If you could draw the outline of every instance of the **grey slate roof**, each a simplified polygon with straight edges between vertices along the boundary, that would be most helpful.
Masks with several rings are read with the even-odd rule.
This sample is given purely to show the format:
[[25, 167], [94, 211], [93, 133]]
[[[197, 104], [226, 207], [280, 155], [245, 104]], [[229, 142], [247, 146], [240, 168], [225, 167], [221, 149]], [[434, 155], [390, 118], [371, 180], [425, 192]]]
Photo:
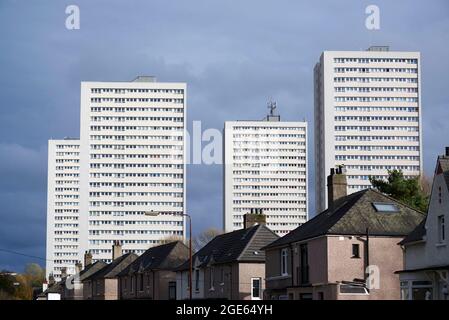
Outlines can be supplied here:
[[128, 253], [119, 257], [114, 260], [109, 264], [84, 279], [86, 281], [90, 281], [99, 279], [104, 278], [114, 278], [124, 269], [138, 257], [135, 253]]
[[176, 241], [170, 243], [149, 248], [140, 256], [117, 275], [121, 276], [127, 275], [131, 273], [152, 270], [172, 270], [187, 260], [189, 256], [189, 248], [180, 241]]
[[[264, 248], [271, 248], [324, 235], [365, 235], [367, 227], [370, 235], [377, 236], [394, 236], [403, 237], [409, 234], [424, 218], [424, 214], [396, 200], [373, 189], [366, 189], [361, 191], [351, 194], [337, 201], [333, 212], [328, 209], [324, 211], [283, 237], [272, 243]], [[399, 208], [399, 212], [389, 213], [376, 211], [373, 205], [374, 202], [393, 203]]]
[[[242, 229], [216, 236], [193, 256], [193, 261], [199, 260], [200, 266], [204, 266], [209, 263], [214, 264], [218, 264], [236, 262], [265, 262], [265, 252], [261, 250], [261, 248], [279, 238], [276, 234], [264, 225], [257, 225], [246, 229]], [[189, 267], [189, 261], [187, 261], [176, 270], [187, 270]]]
[[424, 237], [426, 233], [425, 224], [427, 219], [423, 219], [421, 223], [409, 234], [401, 241], [399, 243], [400, 245], [404, 245], [416, 242], [423, 240]]
[[98, 261], [85, 267], [79, 274], [79, 280], [82, 281], [94, 273], [108, 265], [104, 262], [102, 261]]

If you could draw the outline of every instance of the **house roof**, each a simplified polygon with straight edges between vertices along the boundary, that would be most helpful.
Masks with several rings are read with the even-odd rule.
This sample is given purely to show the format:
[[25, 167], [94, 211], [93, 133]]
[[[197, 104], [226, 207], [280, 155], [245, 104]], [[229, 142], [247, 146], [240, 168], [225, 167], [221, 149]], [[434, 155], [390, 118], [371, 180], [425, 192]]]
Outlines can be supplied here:
[[[200, 266], [204, 266], [208, 264], [218, 264], [236, 262], [265, 262], [265, 253], [261, 248], [279, 238], [276, 234], [264, 225], [256, 225], [246, 229], [242, 229], [216, 236], [193, 256], [193, 261], [198, 261]], [[176, 269], [179, 271], [189, 269], [189, 260]]]
[[[426, 233], [425, 225], [427, 216], [416, 228], [399, 243], [401, 245], [406, 245], [414, 243], [420, 241], [424, 240]], [[447, 186], [449, 192], [449, 156], [438, 156], [436, 169], [435, 172], [437, 174], [443, 174], [446, 186]]]
[[[438, 161], [439, 168], [440, 167], [445, 179], [446, 185], [449, 191], [449, 156], [439, 156], [437, 161]], [[438, 171], [438, 168], [437, 169]]]
[[139, 256], [133, 253], [127, 253], [117, 258], [96, 272], [92, 274], [83, 280], [88, 281], [96, 280], [102, 278], [113, 278], [115, 277], [132, 262]]
[[137, 271], [139, 272], [159, 269], [168, 270], [172, 270], [185, 262], [189, 255], [189, 250], [187, 246], [180, 241], [176, 241], [167, 244], [151, 247], [119, 273], [118, 276], [123, 276]]
[[82, 281], [91, 275], [103, 268], [107, 265], [105, 262], [101, 261], [96, 261], [96, 262], [85, 267], [79, 274], [79, 280]]
[[426, 233], [425, 225], [426, 221], [425, 217], [418, 226], [401, 241], [397, 244], [402, 245], [406, 245], [412, 243], [418, 242], [423, 240]]
[[[324, 235], [365, 235], [368, 227], [369, 235], [376, 236], [394, 236], [403, 237], [409, 234], [424, 218], [424, 214], [396, 200], [373, 189], [367, 189], [351, 194], [340, 199], [335, 203], [334, 210], [327, 209], [310, 220], [283, 237], [275, 241], [264, 248], [271, 248], [285, 245], [293, 242], [297, 242]], [[384, 203], [393, 204], [398, 208], [398, 212], [382, 212], [375, 210], [374, 203]]]

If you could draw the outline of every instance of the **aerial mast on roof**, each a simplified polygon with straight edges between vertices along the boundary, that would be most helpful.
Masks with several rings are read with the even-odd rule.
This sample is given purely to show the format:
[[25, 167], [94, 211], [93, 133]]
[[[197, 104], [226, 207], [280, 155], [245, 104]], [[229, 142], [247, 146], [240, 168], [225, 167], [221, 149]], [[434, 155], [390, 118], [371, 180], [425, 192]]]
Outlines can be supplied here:
[[267, 116], [267, 121], [280, 121], [280, 115], [276, 115], [275, 112], [275, 111], [277, 108], [277, 103], [270, 98], [269, 102], [267, 104], [268, 110], [269, 108], [269, 113]]

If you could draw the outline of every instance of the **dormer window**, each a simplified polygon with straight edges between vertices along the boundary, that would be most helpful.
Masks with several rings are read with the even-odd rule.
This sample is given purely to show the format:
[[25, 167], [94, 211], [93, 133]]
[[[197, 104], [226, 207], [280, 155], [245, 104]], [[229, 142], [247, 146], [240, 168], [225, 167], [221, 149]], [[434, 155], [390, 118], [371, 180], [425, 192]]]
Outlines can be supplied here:
[[392, 203], [378, 202], [373, 202], [373, 205], [377, 212], [390, 213], [400, 212], [398, 206]]

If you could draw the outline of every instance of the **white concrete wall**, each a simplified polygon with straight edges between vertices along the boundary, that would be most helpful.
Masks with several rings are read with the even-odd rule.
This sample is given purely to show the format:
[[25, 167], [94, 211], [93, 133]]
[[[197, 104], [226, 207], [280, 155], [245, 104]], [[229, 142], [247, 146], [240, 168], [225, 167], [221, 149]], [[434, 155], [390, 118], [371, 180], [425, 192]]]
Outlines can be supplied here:
[[81, 199], [81, 211], [86, 213], [82, 215], [81, 226], [82, 250], [92, 251], [94, 261], [100, 259], [109, 261], [112, 256], [111, 249], [113, 240], [122, 240], [124, 252], [131, 251], [141, 254], [151, 246], [159, 244], [161, 240], [173, 235], [185, 237], [184, 228], [184, 217], [171, 214], [160, 215], [156, 217], [146, 216], [143, 212], [151, 210], [168, 213], [182, 213], [185, 209], [185, 155], [186, 83], [134, 82], [81, 82]]
[[79, 139], [65, 139], [63, 140], [49, 140], [48, 145], [47, 210], [46, 260], [46, 278], [52, 273], [57, 281], [60, 281], [61, 268], [66, 267], [68, 276], [75, 274], [75, 263], [82, 260], [79, 250], [79, 157]]
[[[348, 194], [371, 186], [367, 176], [387, 177], [387, 169], [401, 169], [406, 176], [416, 176], [422, 172], [422, 146], [421, 111], [420, 52], [410, 52], [342, 51], [324, 51], [315, 69], [315, 138], [317, 150], [315, 154], [317, 158], [315, 162], [320, 164], [316, 169], [316, 208], [318, 213], [327, 208], [327, 197], [326, 178], [331, 168], [341, 164], [346, 165], [348, 181]], [[353, 61], [343, 61], [334, 59], [357, 59]], [[336, 127], [345, 127], [347, 130], [336, 130]], [[344, 78], [345, 81], [336, 81], [335, 78]], [[396, 59], [390, 61], [372, 59]], [[398, 78], [406, 81], [390, 81]], [[363, 99], [368, 101], [358, 101], [352, 99]], [[406, 63], [398, 60], [407, 59]], [[411, 59], [417, 59], [414, 64]], [[371, 127], [369, 131], [364, 128]], [[411, 101], [399, 101], [403, 99]]]
[[243, 228], [243, 215], [250, 212], [254, 208], [261, 208], [267, 216], [267, 226], [281, 236], [296, 228], [307, 220], [308, 206], [307, 184], [308, 180], [307, 155], [307, 122], [267, 121], [226, 121], [224, 130], [224, 230], [228, 232]]

